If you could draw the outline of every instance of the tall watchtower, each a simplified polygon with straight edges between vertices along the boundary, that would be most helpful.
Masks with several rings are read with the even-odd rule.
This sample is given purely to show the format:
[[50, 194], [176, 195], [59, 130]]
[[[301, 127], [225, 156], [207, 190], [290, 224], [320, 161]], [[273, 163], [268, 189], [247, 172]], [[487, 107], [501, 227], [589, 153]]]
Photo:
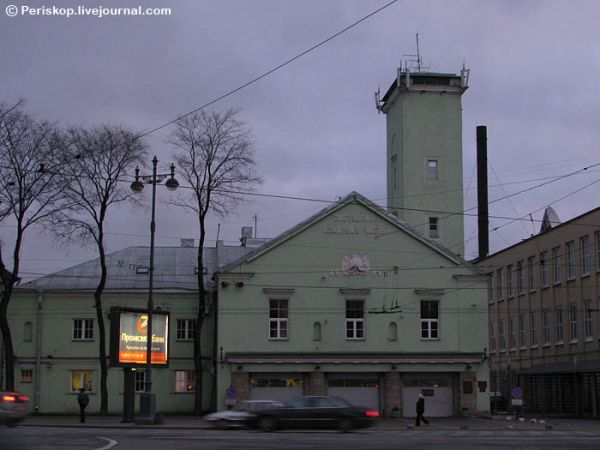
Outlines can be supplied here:
[[376, 98], [378, 109], [387, 115], [387, 204], [390, 211], [431, 238], [438, 241], [457, 254], [464, 255], [462, 148], [462, 115], [461, 96], [468, 87], [468, 70], [463, 68], [459, 75], [442, 73], [416, 72], [400, 68], [392, 85], [381, 99]]

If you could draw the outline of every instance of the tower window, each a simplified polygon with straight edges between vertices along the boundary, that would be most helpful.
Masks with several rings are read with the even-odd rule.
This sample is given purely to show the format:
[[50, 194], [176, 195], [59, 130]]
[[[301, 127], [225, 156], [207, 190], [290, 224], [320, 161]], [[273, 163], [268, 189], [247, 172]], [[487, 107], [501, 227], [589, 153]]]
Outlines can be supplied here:
[[439, 218], [437, 217], [429, 217], [428, 234], [430, 238], [439, 238]]
[[427, 161], [426, 172], [426, 181], [431, 182], [439, 181], [438, 164], [438, 160], [434, 159], [428, 159]]

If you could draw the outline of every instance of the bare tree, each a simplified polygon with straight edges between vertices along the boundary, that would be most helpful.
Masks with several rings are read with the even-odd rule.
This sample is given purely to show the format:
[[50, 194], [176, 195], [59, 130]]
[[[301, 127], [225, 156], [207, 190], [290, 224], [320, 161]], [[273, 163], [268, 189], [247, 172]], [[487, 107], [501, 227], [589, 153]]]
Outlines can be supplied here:
[[[0, 279], [3, 286], [0, 302], [0, 327], [4, 343], [5, 371], [5, 384], [7, 389], [14, 390], [14, 367], [15, 357], [7, 313], [14, 286], [19, 282], [20, 258], [25, 232], [32, 225], [43, 222], [56, 212], [58, 196], [62, 190], [56, 174], [63, 161], [57, 145], [56, 131], [54, 125], [47, 122], [37, 122], [23, 111], [23, 102], [20, 101], [11, 106], [0, 104], [0, 222], [13, 220], [15, 227], [14, 243], [11, 256], [7, 260], [0, 242]], [[12, 267], [6, 265], [10, 261]]]
[[197, 215], [199, 228], [199, 241], [197, 259], [198, 306], [194, 342], [194, 361], [196, 376], [194, 411], [197, 415], [202, 413], [202, 381], [201, 332], [205, 317], [206, 292], [203, 277], [204, 262], [203, 255], [206, 233], [206, 218], [210, 211], [220, 215], [225, 214], [242, 199], [242, 190], [248, 191], [262, 181], [255, 171], [253, 142], [249, 131], [244, 124], [236, 119], [237, 111], [229, 110], [222, 113], [207, 113], [203, 111], [186, 117], [178, 121], [175, 128], [169, 137], [169, 141], [175, 148], [174, 157], [177, 168], [182, 177], [192, 188], [189, 195], [179, 196], [172, 204], [188, 209]]
[[65, 206], [61, 213], [53, 215], [53, 233], [66, 240], [78, 240], [84, 245], [94, 245], [98, 252], [101, 270], [94, 296], [99, 338], [98, 356], [101, 370], [100, 385], [101, 398], [100, 413], [104, 415], [108, 412], [106, 333], [103, 311], [102, 297], [106, 284], [108, 272], [105, 251], [105, 224], [109, 208], [114, 205], [128, 201], [135, 202], [127, 183], [122, 183], [124, 175], [133, 171], [133, 167], [141, 163], [147, 151], [145, 144], [132, 132], [121, 127], [109, 126], [103, 126], [96, 128], [73, 128], [63, 133], [61, 140], [64, 153], [71, 162], [60, 174], [65, 186], [61, 200]]

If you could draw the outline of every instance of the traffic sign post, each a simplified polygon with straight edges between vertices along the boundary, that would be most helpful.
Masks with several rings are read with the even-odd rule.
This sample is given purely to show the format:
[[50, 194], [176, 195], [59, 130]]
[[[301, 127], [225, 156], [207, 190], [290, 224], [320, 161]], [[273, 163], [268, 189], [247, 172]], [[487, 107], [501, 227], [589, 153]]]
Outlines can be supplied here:
[[518, 416], [521, 412], [522, 407], [524, 403], [523, 401], [524, 393], [522, 388], [520, 387], [513, 387], [511, 390], [511, 405], [515, 407], [516, 407], [516, 412]]

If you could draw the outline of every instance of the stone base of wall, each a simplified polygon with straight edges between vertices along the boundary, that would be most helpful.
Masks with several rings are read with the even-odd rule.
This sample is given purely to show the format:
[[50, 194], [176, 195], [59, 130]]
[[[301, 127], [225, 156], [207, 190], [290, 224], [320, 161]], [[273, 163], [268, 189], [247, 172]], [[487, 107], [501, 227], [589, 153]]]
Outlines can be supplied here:
[[402, 409], [402, 382], [400, 374], [397, 372], [388, 372], [384, 374], [382, 390], [383, 388], [383, 414], [386, 418], [392, 416], [392, 411], [397, 411], [398, 417], [400, 417]]
[[311, 372], [308, 377], [308, 385], [306, 389], [306, 395], [326, 395], [327, 388], [327, 384], [325, 374], [322, 372]]

